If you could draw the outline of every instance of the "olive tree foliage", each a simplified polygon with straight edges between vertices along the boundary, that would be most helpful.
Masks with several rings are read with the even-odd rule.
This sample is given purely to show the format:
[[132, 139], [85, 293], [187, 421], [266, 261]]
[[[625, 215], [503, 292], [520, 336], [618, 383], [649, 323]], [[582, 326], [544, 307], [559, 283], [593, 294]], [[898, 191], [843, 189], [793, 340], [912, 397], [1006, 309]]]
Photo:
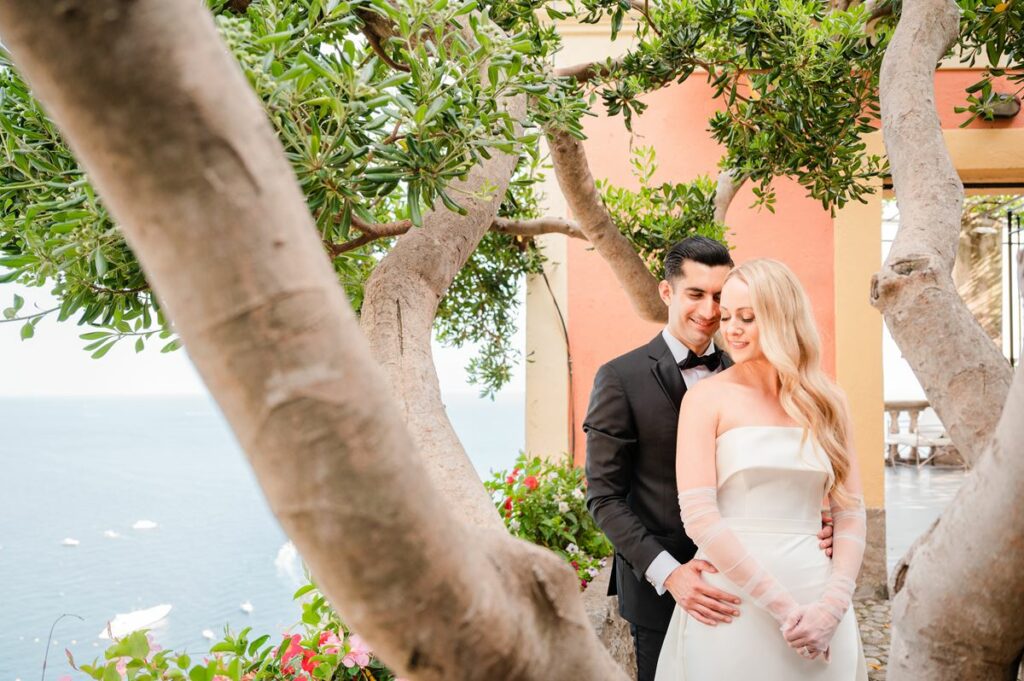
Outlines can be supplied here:
[[[314, 0], [259, 0], [238, 13], [222, 0], [210, 0], [220, 33], [260, 98], [281, 139], [340, 280], [357, 311], [361, 303], [364, 281], [395, 238], [365, 239], [366, 225], [408, 222], [419, 226], [425, 208], [438, 203], [460, 212], [459, 197], [448, 185], [495, 151], [520, 153], [519, 170], [499, 213], [507, 217], [536, 217], [539, 125], [557, 125], [578, 131], [583, 105], [568, 86], [548, 79], [542, 58], [554, 45], [551, 35], [506, 32], [478, 12], [476, 2], [349, 3]], [[48, 314], [89, 326], [86, 349], [99, 358], [121, 340], [132, 339], [138, 351], [158, 335], [165, 351], [178, 344], [124, 238], [66, 145], [6, 56], [0, 52], [0, 248], [5, 281], [51, 287], [60, 307], [24, 315], [17, 297], [5, 317], [24, 321], [22, 337], [31, 336], [37, 323]], [[495, 339], [498, 345], [477, 362], [475, 376], [486, 388], [495, 389], [504, 381], [513, 355], [507, 341], [514, 329], [515, 281], [540, 266], [536, 249], [505, 233], [488, 234], [452, 291], [453, 302], [442, 306], [438, 325], [441, 338], [457, 343]], [[400, 67], [363, 36], [356, 6], [367, 7], [393, 21], [402, 46]], [[515, 135], [513, 121], [497, 106], [501, 98], [524, 92], [534, 95], [525, 134]]]
[[[551, 3], [544, 0], [255, 0], [250, 3], [207, 0], [221, 34], [261, 100], [280, 137], [341, 283], [358, 312], [367, 278], [401, 233], [418, 227], [430, 207], [462, 211], [453, 183], [495, 152], [516, 153], [520, 160], [498, 215], [513, 220], [539, 217], [537, 184], [544, 172], [540, 138], [555, 131], [583, 138], [582, 118], [598, 107], [623, 116], [627, 129], [644, 108], [643, 93], [692, 77], [708, 78], [723, 106], [709, 121], [710, 134], [726, 148], [721, 167], [755, 183], [756, 202], [773, 208], [772, 178], [789, 175], [829, 209], [860, 198], [884, 165], [878, 157], [864, 155], [860, 135], [877, 127], [877, 68], [888, 28], [859, 4], [845, 10], [812, 0], [673, 0], [658, 3], [598, 0]], [[5, 55], [0, 50], [0, 249], [1, 281], [49, 287], [60, 305], [51, 310], [26, 310], [18, 296], [5, 311], [5, 320], [19, 322], [26, 339], [47, 315], [84, 326], [85, 349], [98, 359], [121, 341], [173, 351], [179, 343], [122, 235], [57, 131]], [[510, 342], [515, 327], [518, 283], [526, 273], [539, 272], [543, 258], [532, 238], [505, 231], [489, 231], [439, 304], [435, 334], [447, 344], [478, 343], [482, 349], [469, 366], [470, 377], [491, 394], [507, 380], [518, 355]], [[724, 227], [713, 218], [714, 184], [708, 177], [681, 184], [653, 184], [650, 171], [638, 170], [639, 192], [601, 184], [602, 197], [615, 222], [656, 276], [663, 248], [689, 233], [721, 236]], [[637, 20], [637, 45], [618, 61], [555, 71], [552, 63], [561, 43], [556, 21], [571, 15], [585, 23], [609, 19], [613, 38], [629, 15]], [[502, 98], [518, 94], [530, 97], [521, 135], [499, 105]], [[646, 168], [654, 169], [653, 151], [640, 150]]]

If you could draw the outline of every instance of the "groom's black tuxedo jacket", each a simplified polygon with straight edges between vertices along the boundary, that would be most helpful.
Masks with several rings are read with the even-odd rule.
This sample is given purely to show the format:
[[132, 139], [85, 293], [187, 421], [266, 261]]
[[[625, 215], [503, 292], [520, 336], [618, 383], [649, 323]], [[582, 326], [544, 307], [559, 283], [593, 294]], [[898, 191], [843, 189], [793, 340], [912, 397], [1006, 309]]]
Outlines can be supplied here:
[[681, 523], [675, 472], [676, 438], [679, 406], [687, 389], [673, 354], [660, 333], [651, 342], [603, 365], [597, 372], [583, 429], [587, 437], [587, 507], [598, 525], [614, 545], [615, 553], [609, 595], [618, 595], [621, 616], [633, 624], [666, 631], [675, 602], [669, 592], [660, 597], [644, 575], [652, 561], [665, 549], [682, 564], [692, 559], [697, 550]]

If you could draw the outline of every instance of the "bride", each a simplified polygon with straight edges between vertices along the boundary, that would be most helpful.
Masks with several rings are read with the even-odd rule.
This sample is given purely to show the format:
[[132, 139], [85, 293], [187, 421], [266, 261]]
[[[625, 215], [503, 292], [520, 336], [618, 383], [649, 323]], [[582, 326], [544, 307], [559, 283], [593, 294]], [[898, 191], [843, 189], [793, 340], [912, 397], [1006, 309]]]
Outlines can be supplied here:
[[[845, 399], [820, 368], [820, 345], [807, 297], [793, 273], [780, 262], [759, 258], [731, 271], [721, 293], [721, 329], [735, 366], [696, 385], [681, 405], [676, 469], [682, 520], [686, 531], [700, 549], [697, 557], [710, 561], [718, 570], [703, 577], [720, 589], [740, 588], [744, 599], [739, 616], [721, 627], [703, 624], [676, 606], [660, 657], [655, 681], [790, 681], [797, 678], [824, 681], [862, 681], [867, 676], [851, 601], [864, 552], [866, 526], [857, 461], [851, 445], [851, 427]], [[834, 524], [833, 560], [818, 549], [822, 501], [827, 498]]]

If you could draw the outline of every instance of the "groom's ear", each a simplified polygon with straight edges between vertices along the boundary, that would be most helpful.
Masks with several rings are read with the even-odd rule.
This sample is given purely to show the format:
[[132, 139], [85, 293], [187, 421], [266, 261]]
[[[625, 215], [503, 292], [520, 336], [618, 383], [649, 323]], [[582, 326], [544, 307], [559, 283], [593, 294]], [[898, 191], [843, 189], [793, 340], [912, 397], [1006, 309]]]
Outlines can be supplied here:
[[658, 285], [659, 295], [666, 306], [670, 305], [673, 289], [669, 281], [665, 280], [661, 280]]

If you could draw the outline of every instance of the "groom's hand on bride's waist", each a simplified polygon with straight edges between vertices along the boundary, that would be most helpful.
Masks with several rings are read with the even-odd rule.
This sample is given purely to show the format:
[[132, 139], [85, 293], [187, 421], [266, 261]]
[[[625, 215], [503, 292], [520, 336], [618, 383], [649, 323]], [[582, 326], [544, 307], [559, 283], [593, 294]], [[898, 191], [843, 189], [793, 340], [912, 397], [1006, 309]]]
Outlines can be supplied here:
[[715, 626], [719, 622], [731, 622], [732, 618], [739, 615], [739, 610], [734, 606], [740, 604], [740, 599], [734, 595], [718, 589], [707, 583], [702, 576], [702, 571], [717, 572], [712, 564], [700, 559], [694, 559], [675, 569], [665, 581], [665, 588], [670, 592], [677, 603], [690, 615], [704, 624]]
[[823, 515], [822, 520], [823, 525], [822, 529], [817, 535], [820, 541], [819, 545], [824, 551], [828, 557], [832, 557], [833, 533], [832, 518]]

